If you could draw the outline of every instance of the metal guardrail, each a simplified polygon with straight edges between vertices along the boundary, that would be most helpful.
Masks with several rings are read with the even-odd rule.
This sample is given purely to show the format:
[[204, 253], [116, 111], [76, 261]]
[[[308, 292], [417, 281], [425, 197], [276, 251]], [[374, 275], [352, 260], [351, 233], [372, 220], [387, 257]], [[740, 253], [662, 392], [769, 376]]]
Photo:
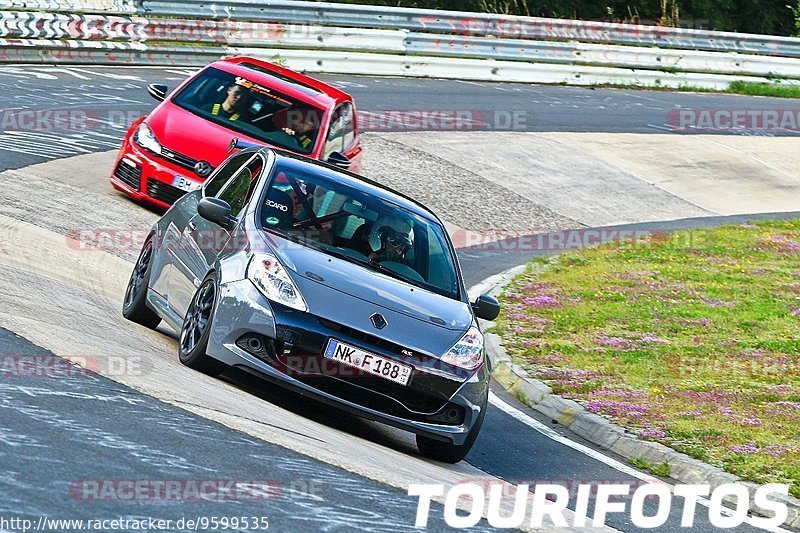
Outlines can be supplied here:
[[675, 49], [736, 52], [800, 58], [800, 39], [795, 38], [642, 25], [622, 24], [438, 10], [401, 8], [293, 0], [229, 0], [220, 4], [197, 0], [0, 0], [0, 9], [25, 11], [38, 10], [51, 12], [132, 14], [200, 19], [223, 19], [321, 25], [345, 27], [396, 29], [447, 34], [505, 38], [574, 41], [607, 44], [650, 46]]
[[[0, 39], [0, 62], [61, 64], [201, 66], [222, 56], [243, 55], [258, 56], [288, 64], [293, 68], [311, 73], [328, 73], [390, 76], [430, 77], [448, 79], [549, 84], [590, 85], [614, 84], [667, 87], [690, 86], [721, 90], [726, 89], [732, 80], [729, 76], [717, 74], [682, 72], [668, 73], [652, 70], [615, 68], [591, 66], [402, 55], [340, 51], [275, 48], [170, 46], [123, 42], [25, 39], [12, 40]], [[740, 80], [757, 82], [765, 79], [739, 75]]]
[[[234, 0], [223, 5], [193, 0], [0, 0], [0, 8], [26, 8], [0, 12], [0, 62], [90, 62], [106, 64], [204, 64], [212, 58], [241, 52], [281, 60], [293, 67], [318, 72], [332, 69], [336, 72], [421, 75], [467, 79], [581, 84], [593, 82], [670, 86], [687, 85], [709, 88], [725, 88], [734, 78], [765, 82], [779, 77], [800, 83], [800, 39], [654, 27], [483, 14], [283, 0]], [[367, 71], [331, 58], [351, 57], [357, 51], [372, 67]], [[457, 70], [468, 63], [470, 72]], [[379, 57], [367, 61], [367, 52]], [[439, 65], [436, 71], [426, 67], [431, 64]], [[323, 62], [321, 52], [329, 52]]]

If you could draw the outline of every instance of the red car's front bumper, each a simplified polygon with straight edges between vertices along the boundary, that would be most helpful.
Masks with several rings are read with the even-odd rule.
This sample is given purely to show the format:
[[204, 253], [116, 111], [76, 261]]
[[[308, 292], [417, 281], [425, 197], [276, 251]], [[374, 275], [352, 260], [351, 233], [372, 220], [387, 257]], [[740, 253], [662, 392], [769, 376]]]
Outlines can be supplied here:
[[186, 192], [173, 186], [176, 176], [182, 176], [200, 185], [205, 181], [200, 178], [191, 170], [143, 150], [128, 136], [124, 141], [118, 154], [110, 180], [112, 186], [137, 200], [166, 210]]

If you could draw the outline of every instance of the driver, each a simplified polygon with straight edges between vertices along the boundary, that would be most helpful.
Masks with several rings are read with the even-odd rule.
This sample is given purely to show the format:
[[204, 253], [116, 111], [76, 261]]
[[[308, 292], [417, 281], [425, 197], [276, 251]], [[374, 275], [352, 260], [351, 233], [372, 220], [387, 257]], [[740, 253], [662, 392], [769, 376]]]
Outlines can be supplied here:
[[234, 84], [228, 87], [226, 93], [226, 99], [222, 102], [205, 107], [213, 115], [232, 121], [237, 121], [240, 117], [239, 107], [245, 94], [245, 90], [242, 86]]
[[405, 257], [413, 246], [413, 238], [412, 225], [409, 220], [394, 216], [386, 216], [378, 219], [373, 226], [368, 238], [370, 249], [369, 259], [379, 262], [390, 261], [406, 264]]

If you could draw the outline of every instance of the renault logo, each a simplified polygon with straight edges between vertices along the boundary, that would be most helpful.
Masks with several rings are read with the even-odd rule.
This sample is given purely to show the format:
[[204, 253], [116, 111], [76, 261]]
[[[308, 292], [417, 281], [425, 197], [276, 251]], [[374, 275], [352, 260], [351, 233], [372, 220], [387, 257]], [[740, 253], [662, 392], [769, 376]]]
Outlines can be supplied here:
[[200, 161], [194, 165], [194, 170], [197, 175], [201, 177], [206, 177], [212, 172], [213, 168], [207, 161]]
[[380, 314], [376, 313], [369, 317], [372, 324], [375, 328], [379, 330], [385, 328], [388, 324], [387, 320]]

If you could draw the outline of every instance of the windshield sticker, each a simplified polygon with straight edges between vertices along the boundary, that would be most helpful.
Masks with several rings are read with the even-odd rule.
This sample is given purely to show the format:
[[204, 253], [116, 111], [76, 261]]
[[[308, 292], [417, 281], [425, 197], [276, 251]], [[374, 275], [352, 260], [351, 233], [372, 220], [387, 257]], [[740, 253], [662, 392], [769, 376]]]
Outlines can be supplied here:
[[276, 225], [280, 222], [278, 218], [274, 217], [270, 217], [265, 220], [266, 224], [271, 225]]
[[279, 210], [283, 212], [287, 212], [289, 208], [285, 205], [281, 204], [269, 199], [266, 200], [266, 205], [275, 209]]
[[255, 92], [271, 98], [287, 105], [293, 105], [293, 102], [273, 94], [270, 89], [261, 85], [255, 83], [245, 78], [237, 76], [235, 79], [236, 84]]

